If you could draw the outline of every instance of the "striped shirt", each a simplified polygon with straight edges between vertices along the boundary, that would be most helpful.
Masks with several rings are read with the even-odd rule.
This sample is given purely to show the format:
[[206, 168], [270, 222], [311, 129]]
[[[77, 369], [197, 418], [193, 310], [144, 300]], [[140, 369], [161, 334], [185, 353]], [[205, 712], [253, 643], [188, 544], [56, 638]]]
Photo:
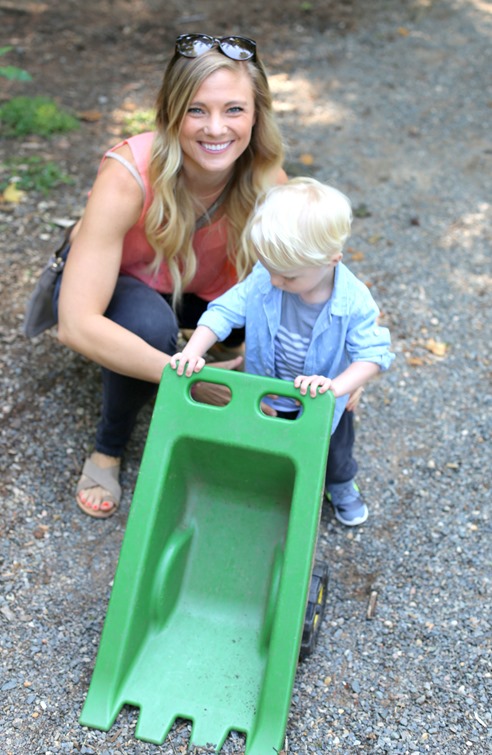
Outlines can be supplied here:
[[[283, 291], [280, 326], [275, 338], [275, 377], [293, 382], [298, 375], [304, 374], [305, 358], [311, 341], [315, 323], [326, 302], [312, 304], [306, 302], [298, 295]], [[279, 411], [291, 411], [297, 407], [291, 398], [280, 397], [269, 402]]]

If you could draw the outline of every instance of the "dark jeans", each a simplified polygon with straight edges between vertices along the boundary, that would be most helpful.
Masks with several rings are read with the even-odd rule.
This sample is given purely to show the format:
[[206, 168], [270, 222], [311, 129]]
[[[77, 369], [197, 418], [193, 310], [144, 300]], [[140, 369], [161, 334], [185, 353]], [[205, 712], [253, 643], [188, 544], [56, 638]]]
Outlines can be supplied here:
[[[192, 294], [185, 294], [176, 316], [168, 301], [169, 297], [162, 295], [135, 278], [122, 275], [118, 280], [113, 296], [105, 314], [108, 318], [137, 335], [155, 348], [169, 354], [175, 353], [178, 327], [195, 328], [198, 320], [207, 307], [207, 302]], [[132, 432], [139, 411], [156, 394], [158, 385], [121, 375], [102, 367], [102, 379], [103, 389], [101, 417], [97, 430], [95, 448], [102, 453], [116, 457], [121, 456]], [[228, 346], [236, 346], [244, 341], [244, 330], [237, 329], [223, 343]], [[57, 314], [61, 275], [54, 292], [53, 308]]]
[[337, 427], [331, 438], [326, 471], [326, 480], [325, 485], [330, 484], [347, 482], [355, 477], [358, 469], [357, 463], [353, 455], [353, 451], [355, 439], [353, 415], [353, 412], [344, 411]]
[[[325, 480], [325, 487], [329, 484], [333, 484], [347, 482], [354, 478], [358, 469], [357, 463], [353, 455], [353, 451], [355, 439], [353, 416], [353, 412], [344, 411], [330, 441]], [[279, 412], [278, 415], [287, 419], [296, 419], [298, 412], [293, 412]]]

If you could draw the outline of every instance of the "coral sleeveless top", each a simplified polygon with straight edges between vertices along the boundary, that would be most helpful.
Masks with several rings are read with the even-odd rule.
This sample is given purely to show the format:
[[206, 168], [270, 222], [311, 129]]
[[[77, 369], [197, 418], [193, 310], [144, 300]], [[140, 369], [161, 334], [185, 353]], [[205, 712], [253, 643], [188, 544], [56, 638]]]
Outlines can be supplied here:
[[[148, 268], [155, 258], [155, 252], [146, 239], [144, 224], [146, 213], [152, 201], [153, 195], [148, 173], [151, 149], [154, 136], [154, 132], [148, 132], [128, 138], [108, 151], [112, 151], [125, 144], [129, 145], [138, 171], [145, 189], [145, 199], [142, 212], [137, 222], [127, 233], [124, 239], [122, 261], [120, 271], [142, 281], [152, 288], [162, 293], [171, 294], [173, 290], [172, 279], [166, 263], [162, 263], [156, 273]], [[195, 231], [192, 241], [197, 260], [197, 270], [193, 279], [185, 289], [185, 293], [193, 293], [209, 302], [223, 293], [237, 282], [235, 267], [227, 257], [227, 220], [224, 215], [220, 219]]]

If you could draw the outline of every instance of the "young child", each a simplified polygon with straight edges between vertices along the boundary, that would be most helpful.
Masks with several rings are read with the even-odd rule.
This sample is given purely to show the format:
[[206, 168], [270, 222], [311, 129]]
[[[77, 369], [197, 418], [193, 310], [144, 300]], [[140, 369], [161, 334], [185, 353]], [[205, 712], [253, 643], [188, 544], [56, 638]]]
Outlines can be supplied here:
[[[395, 356], [389, 351], [390, 341], [389, 331], [377, 323], [379, 311], [367, 287], [341, 263], [343, 246], [350, 234], [352, 215], [349, 200], [340, 191], [309, 178], [297, 178], [269, 190], [252, 215], [243, 233], [243, 243], [252, 246], [259, 260], [248, 277], [211, 303], [183, 351], [172, 356], [171, 364], [178, 374], [190, 376], [204, 367], [203, 355], [217, 340], [222, 341], [235, 328], [246, 327], [245, 371], [292, 381], [301, 394], [315, 396], [331, 389], [336, 398], [325, 489], [338, 520], [348, 526], [360, 525], [367, 519], [368, 510], [353, 479], [358, 468], [352, 454], [354, 438], [351, 412], [345, 410], [350, 395], [379, 372], [388, 368]], [[291, 398], [269, 398], [267, 413], [294, 418], [300, 409]]]

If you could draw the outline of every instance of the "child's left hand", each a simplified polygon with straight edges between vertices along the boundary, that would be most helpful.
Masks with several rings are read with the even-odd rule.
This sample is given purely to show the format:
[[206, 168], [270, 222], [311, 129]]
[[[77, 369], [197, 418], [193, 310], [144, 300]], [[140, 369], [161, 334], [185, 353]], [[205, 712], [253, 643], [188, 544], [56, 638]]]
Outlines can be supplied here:
[[306, 395], [309, 387], [309, 393], [311, 397], [315, 398], [318, 393], [322, 394], [328, 391], [332, 383], [332, 379], [319, 375], [313, 375], [309, 376], [299, 375], [294, 379], [294, 386], [300, 390], [301, 395]]

